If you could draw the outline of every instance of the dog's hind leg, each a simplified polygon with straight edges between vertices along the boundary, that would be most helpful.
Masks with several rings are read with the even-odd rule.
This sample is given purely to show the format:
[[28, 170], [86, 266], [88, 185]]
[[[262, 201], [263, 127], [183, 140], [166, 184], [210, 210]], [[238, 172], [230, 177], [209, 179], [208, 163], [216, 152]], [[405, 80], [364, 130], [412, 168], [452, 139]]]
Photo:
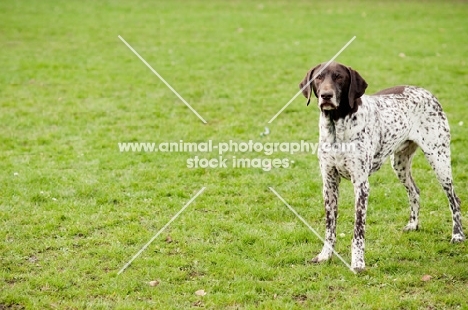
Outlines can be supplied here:
[[407, 141], [391, 156], [391, 164], [396, 174], [401, 182], [406, 188], [410, 205], [410, 218], [408, 223], [403, 230], [410, 231], [418, 229], [419, 207], [420, 209], [419, 196], [420, 192], [413, 179], [411, 173], [411, 165], [414, 154], [418, 147], [416, 143], [412, 141]]
[[461, 202], [455, 193], [451, 168], [450, 157], [450, 150], [448, 146], [446, 147], [439, 146], [424, 152], [427, 159], [435, 172], [438, 180], [447, 196], [452, 215], [452, 237], [451, 242], [460, 242], [465, 240], [465, 236], [462, 227], [460, 206]]
[[450, 135], [449, 126], [444, 114], [440, 113], [440, 118], [435, 118], [435, 120], [420, 127], [421, 133], [419, 141], [416, 141], [423, 151], [426, 158], [430, 164], [434, 171], [440, 184], [445, 192], [448, 199], [452, 215], [452, 237], [451, 242], [460, 242], [465, 240], [465, 236], [462, 227], [460, 205], [460, 199], [455, 195], [451, 166], [450, 139]]

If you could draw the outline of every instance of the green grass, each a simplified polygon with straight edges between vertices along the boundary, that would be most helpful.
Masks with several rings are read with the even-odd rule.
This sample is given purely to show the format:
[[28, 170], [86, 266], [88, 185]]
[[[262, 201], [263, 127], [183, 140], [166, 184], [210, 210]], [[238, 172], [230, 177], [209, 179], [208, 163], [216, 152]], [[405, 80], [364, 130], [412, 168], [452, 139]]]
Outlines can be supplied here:
[[[226, 141], [318, 141], [318, 111], [313, 105], [306, 107], [304, 98], [298, 98], [270, 125], [271, 135], [259, 137], [268, 122], [298, 90], [298, 84], [311, 66], [330, 59], [354, 34], [358, 38], [336, 59], [358, 70], [369, 83], [368, 94], [395, 84], [412, 84], [426, 87], [439, 97], [451, 123], [454, 178], [461, 200], [467, 202], [468, 154], [467, 62], [468, 48], [467, 3], [459, 1], [384, 2], [238, 1], [1, 1], [0, 5], [0, 169], [0, 309], [178, 309], [202, 306], [211, 309], [341, 309], [433, 309], [468, 308], [468, 253], [466, 244], [450, 245], [451, 222], [447, 201], [424, 157], [419, 152], [412, 168], [422, 194], [421, 227], [419, 232], [402, 233], [409, 214], [406, 193], [387, 164], [372, 178], [366, 252], [367, 272], [355, 276], [337, 259], [319, 266], [306, 263], [321, 249], [320, 241], [267, 189], [272, 186], [313, 226], [322, 233], [324, 225], [320, 177], [316, 155], [276, 153], [270, 157], [294, 160], [293, 167], [266, 172], [260, 169], [187, 169], [186, 160], [192, 156], [218, 157], [214, 154], [160, 153], [119, 153], [117, 142]], [[353, 224], [352, 187], [348, 181], [341, 182], [340, 212], [337, 250], [348, 262]], [[116, 36], [121, 35], [208, 121], [205, 126]], [[117, 271], [204, 185], [207, 189], [118, 277]], [[230, 154], [225, 156], [268, 157], [260, 154]], [[193, 293], [202, 288], [208, 293], [201, 298]], [[153, 279], [161, 282], [154, 288], [147, 284]], [[422, 275], [432, 275], [431, 281], [421, 281]], [[466, 204], [462, 206], [465, 220], [467, 216]]]

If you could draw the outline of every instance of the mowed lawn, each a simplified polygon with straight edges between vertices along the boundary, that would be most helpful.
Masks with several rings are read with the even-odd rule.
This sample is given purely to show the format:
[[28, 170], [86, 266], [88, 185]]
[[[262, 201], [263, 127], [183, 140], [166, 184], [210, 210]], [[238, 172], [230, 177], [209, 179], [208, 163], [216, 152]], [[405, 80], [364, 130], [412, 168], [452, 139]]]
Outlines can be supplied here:
[[[367, 233], [366, 272], [355, 276], [336, 256], [329, 264], [313, 265], [307, 262], [321, 250], [321, 242], [268, 188], [273, 187], [316, 231], [324, 232], [324, 216], [319, 169], [316, 154], [228, 152], [223, 157], [286, 159], [294, 162], [287, 168], [187, 168], [187, 160], [196, 156], [209, 159], [218, 157], [217, 152], [119, 152], [118, 142], [213, 142], [244, 141], [271, 142], [318, 141], [318, 110], [313, 103], [308, 108], [302, 95], [292, 102], [270, 125], [268, 121], [298, 92], [298, 85], [310, 67], [328, 60], [354, 36], [356, 40], [336, 59], [358, 71], [369, 83], [367, 94], [397, 84], [421, 85], [433, 92], [441, 101], [452, 129], [452, 163], [457, 192], [461, 199], [464, 222], [468, 227], [468, 103], [468, 3], [460, 1], [335, 2], [317, 1], [202, 1], [51, 1], [0, 1], [0, 309], [178, 309], [203, 307], [209, 309], [468, 309], [468, 244], [450, 244], [451, 220], [447, 200], [420, 151], [414, 160], [413, 173], [421, 192], [421, 230], [407, 233], [401, 231], [409, 217], [407, 195], [388, 164], [371, 178]], [[337, 250], [349, 263], [353, 223], [353, 191], [349, 181], [341, 182]], [[117, 36], [121, 35], [208, 123], [203, 123]], [[118, 276], [118, 271], [203, 187], [207, 188]], [[261, 136], [267, 125], [271, 134]]]

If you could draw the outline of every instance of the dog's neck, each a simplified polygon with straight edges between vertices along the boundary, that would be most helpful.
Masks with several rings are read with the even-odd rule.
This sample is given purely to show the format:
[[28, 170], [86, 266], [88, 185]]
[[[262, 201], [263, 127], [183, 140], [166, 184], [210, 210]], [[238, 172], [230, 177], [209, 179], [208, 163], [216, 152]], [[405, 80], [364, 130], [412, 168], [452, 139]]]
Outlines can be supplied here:
[[358, 108], [362, 104], [361, 97], [355, 100], [354, 108], [352, 110], [348, 103], [340, 103], [339, 109], [331, 110], [321, 110], [321, 118], [324, 118], [321, 122], [321, 131], [323, 130], [326, 132], [321, 132], [321, 136], [323, 133], [327, 138], [324, 137], [328, 142], [333, 143], [340, 141], [344, 138], [342, 130], [339, 128], [343, 129], [343, 123], [347, 117], [352, 115], [357, 112]]

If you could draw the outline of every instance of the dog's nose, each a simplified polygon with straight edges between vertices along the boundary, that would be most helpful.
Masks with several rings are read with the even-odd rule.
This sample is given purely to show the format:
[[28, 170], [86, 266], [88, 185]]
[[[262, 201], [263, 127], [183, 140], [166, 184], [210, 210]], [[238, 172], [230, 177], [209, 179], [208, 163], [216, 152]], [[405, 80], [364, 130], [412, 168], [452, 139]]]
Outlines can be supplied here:
[[322, 94], [320, 95], [322, 99], [327, 100], [331, 99], [333, 97], [333, 93], [331, 91], [327, 91], [327, 92], [320, 93]]

